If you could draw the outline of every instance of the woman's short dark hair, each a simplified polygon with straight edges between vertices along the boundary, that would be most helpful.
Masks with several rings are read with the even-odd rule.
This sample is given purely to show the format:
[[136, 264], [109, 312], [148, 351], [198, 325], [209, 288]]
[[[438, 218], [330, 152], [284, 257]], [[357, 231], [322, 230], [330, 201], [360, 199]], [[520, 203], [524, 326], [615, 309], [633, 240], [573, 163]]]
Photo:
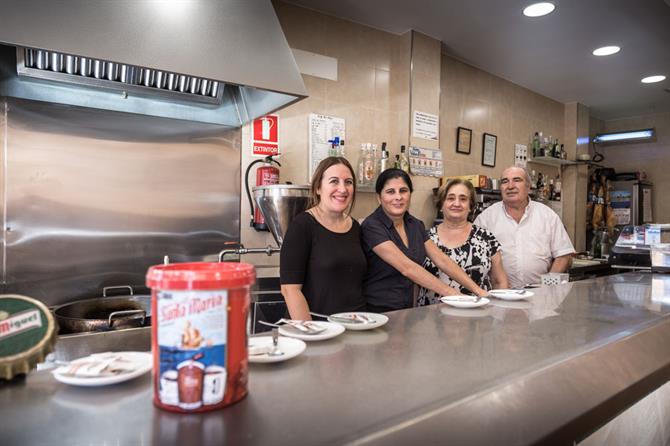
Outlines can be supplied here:
[[315, 170], [311, 182], [310, 195], [308, 204], [308, 208], [316, 206], [320, 203], [320, 198], [318, 194], [318, 189], [321, 183], [324, 174], [327, 169], [335, 165], [341, 164], [347, 167], [352, 175], [354, 191], [351, 204], [348, 211], [350, 213], [354, 206], [356, 194], [356, 177], [353, 168], [347, 159], [343, 157], [327, 157], [321, 161]]
[[400, 169], [395, 168], [391, 168], [382, 172], [377, 178], [375, 186], [375, 190], [378, 195], [381, 195], [383, 189], [386, 184], [389, 180], [397, 178], [401, 178], [407, 185], [409, 189], [410, 193], [413, 192], [413, 187], [412, 182], [407, 172]]
[[449, 191], [453, 186], [460, 185], [465, 185], [469, 192], [469, 199], [470, 211], [467, 217], [471, 217], [475, 209], [476, 203], [476, 192], [474, 187], [470, 181], [459, 178], [456, 178], [449, 181], [439, 189], [438, 194], [438, 208], [441, 210], [445, 201]]

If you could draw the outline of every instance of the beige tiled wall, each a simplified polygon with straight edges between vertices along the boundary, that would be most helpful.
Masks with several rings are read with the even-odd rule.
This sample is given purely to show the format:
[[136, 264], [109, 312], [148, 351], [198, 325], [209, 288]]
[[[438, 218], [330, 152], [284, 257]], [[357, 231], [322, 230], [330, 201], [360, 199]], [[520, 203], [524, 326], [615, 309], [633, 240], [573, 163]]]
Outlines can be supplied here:
[[[562, 218], [568, 233], [577, 251], [582, 251], [586, 249], [586, 235], [585, 231], [586, 217], [586, 206], [588, 175], [588, 166], [583, 164], [564, 167], [562, 172], [563, 188], [562, 192], [563, 204], [563, 213]], [[590, 122], [589, 109], [582, 104], [574, 102], [565, 105], [565, 147], [568, 154], [568, 159], [576, 159], [577, 154], [588, 153], [589, 143], [589, 132]]]
[[[410, 135], [410, 145], [424, 148], [439, 149], [441, 144], [437, 141], [411, 136], [411, 121], [414, 111], [418, 111], [439, 116], [440, 110], [441, 69], [440, 65], [441, 53], [441, 42], [418, 32], [412, 32], [411, 47], [411, 59], [410, 108], [405, 114]], [[414, 189], [410, 211], [413, 215], [421, 219], [427, 227], [431, 226], [436, 216], [436, 209], [432, 189], [438, 186], [439, 178], [420, 176], [412, 176]]]
[[[387, 143], [392, 159], [399, 150], [400, 144], [408, 144], [409, 74], [410, 33], [403, 35], [392, 34], [281, 2], [275, 2], [275, 9], [290, 47], [332, 57], [338, 59], [338, 81], [333, 81], [306, 75], [302, 76], [310, 97], [278, 112], [281, 158], [281, 181], [308, 184], [308, 120], [310, 112], [344, 118], [346, 122], [346, 156], [355, 168], [361, 143]], [[248, 248], [275, 244], [271, 236], [248, 228], [248, 204], [246, 198], [242, 203], [242, 221], [241, 240]], [[369, 215], [377, 206], [375, 194], [361, 191], [357, 196], [353, 216], [358, 219]], [[251, 143], [249, 125], [243, 129], [243, 146], [242, 165], [244, 169], [254, 159], [250, 154]], [[278, 264], [278, 257], [255, 256], [252, 261], [257, 264]]]
[[654, 127], [656, 131], [656, 141], [644, 143], [611, 145], [598, 147], [598, 151], [606, 157], [602, 164], [614, 168], [617, 172], [646, 171], [649, 180], [655, 185], [652, 196], [652, 209], [654, 221], [661, 223], [670, 223], [670, 202], [665, 195], [670, 188], [670, 175], [667, 170], [670, 165], [670, 113], [665, 112], [628, 118], [603, 121], [591, 118], [592, 128], [592, 133], [626, 130], [634, 130]]
[[[514, 144], [528, 144], [535, 131], [542, 131], [545, 136], [557, 137], [564, 143], [564, 105], [462, 62], [447, 55], [442, 55], [442, 61], [440, 121], [441, 127], [440, 145], [445, 161], [445, 175], [483, 174], [495, 178], [499, 177], [503, 170], [514, 163]], [[497, 135], [496, 167], [482, 166], [482, 139], [485, 132]], [[456, 152], [456, 133], [459, 126], [473, 130], [471, 154], [467, 155]], [[555, 176], [558, 170], [552, 167], [529, 164], [529, 168]]]
[[[336, 58], [338, 62], [338, 81], [332, 81], [306, 75], [302, 76], [310, 97], [278, 112], [282, 169], [281, 182], [308, 183], [308, 117], [310, 113], [319, 113], [344, 118], [346, 122], [346, 155], [355, 167], [360, 143], [387, 141], [392, 160], [402, 144], [440, 148], [443, 152], [446, 176], [480, 173], [498, 178], [504, 168], [513, 164], [514, 143], [528, 144], [532, 134], [536, 131], [564, 140], [564, 105], [442, 54], [440, 41], [413, 31], [396, 35], [282, 2], [275, 2], [275, 8], [290, 47]], [[435, 215], [431, 189], [437, 185], [437, 179], [413, 176], [415, 187], [410, 211], [430, 226]], [[410, 138], [410, 119], [412, 109], [437, 114], [440, 118], [440, 144], [428, 140]], [[260, 247], [275, 243], [269, 234], [258, 233], [248, 228], [248, 203], [242, 199], [241, 241], [248, 247]], [[496, 166], [492, 168], [481, 166], [482, 135], [486, 132], [498, 135]], [[455, 153], [456, 129], [459, 125], [473, 129], [472, 154], [464, 155]], [[372, 192], [357, 193], [354, 218], [365, 217], [377, 207], [377, 200]], [[243, 146], [242, 165], [244, 169], [254, 159], [250, 154], [250, 131], [247, 125], [243, 130]], [[255, 264], [278, 264], [278, 257], [253, 257]], [[555, 176], [558, 172], [556, 168], [536, 165], [530, 168]]]

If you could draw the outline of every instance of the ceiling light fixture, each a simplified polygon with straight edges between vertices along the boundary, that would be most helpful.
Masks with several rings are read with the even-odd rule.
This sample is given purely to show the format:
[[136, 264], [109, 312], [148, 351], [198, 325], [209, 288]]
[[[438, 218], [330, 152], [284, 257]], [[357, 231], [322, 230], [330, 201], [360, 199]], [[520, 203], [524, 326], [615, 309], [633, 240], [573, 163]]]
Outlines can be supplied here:
[[593, 141], [595, 143], [605, 143], [643, 141], [648, 141], [653, 139], [655, 135], [655, 130], [652, 128], [640, 130], [626, 131], [613, 132], [597, 134]]
[[666, 76], [662, 75], [652, 75], [654, 76], [649, 76], [642, 79], [641, 82], [646, 84], [660, 82], [666, 79]]
[[606, 56], [614, 54], [619, 52], [621, 47], [617, 46], [604, 46], [593, 50], [592, 54], [596, 56]]
[[535, 3], [530, 5], [523, 9], [523, 14], [528, 17], [538, 17], [546, 15], [554, 11], [555, 7], [554, 3], [546, 2], [539, 3]]

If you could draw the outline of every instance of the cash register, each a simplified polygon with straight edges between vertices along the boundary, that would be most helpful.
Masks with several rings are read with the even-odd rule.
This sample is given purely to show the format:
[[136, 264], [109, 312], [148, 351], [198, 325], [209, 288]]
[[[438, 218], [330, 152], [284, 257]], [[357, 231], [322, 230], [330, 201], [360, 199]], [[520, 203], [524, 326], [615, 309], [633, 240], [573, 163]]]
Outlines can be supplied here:
[[638, 226], [625, 226], [620, 233], [615, 244], [612, 248], [609, 260], [612, 268], [623, 270], [637, 270], [664, 273], [670, 272], [670, 224], [649, 224]]

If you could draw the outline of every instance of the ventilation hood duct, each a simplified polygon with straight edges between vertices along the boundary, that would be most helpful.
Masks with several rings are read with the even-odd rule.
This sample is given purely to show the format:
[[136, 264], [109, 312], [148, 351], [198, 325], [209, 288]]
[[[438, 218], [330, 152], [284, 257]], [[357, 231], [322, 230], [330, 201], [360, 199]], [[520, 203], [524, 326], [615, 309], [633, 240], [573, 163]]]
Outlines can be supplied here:
[[297, 66], [269, 0], [122, 0], [108, 1], [68, 0], [56, 2], [48, 0], [4, 0], [0, 17], [0, 95], [103, 109], [219, 124], [235, 127], [306, 97], [307, 93]]

